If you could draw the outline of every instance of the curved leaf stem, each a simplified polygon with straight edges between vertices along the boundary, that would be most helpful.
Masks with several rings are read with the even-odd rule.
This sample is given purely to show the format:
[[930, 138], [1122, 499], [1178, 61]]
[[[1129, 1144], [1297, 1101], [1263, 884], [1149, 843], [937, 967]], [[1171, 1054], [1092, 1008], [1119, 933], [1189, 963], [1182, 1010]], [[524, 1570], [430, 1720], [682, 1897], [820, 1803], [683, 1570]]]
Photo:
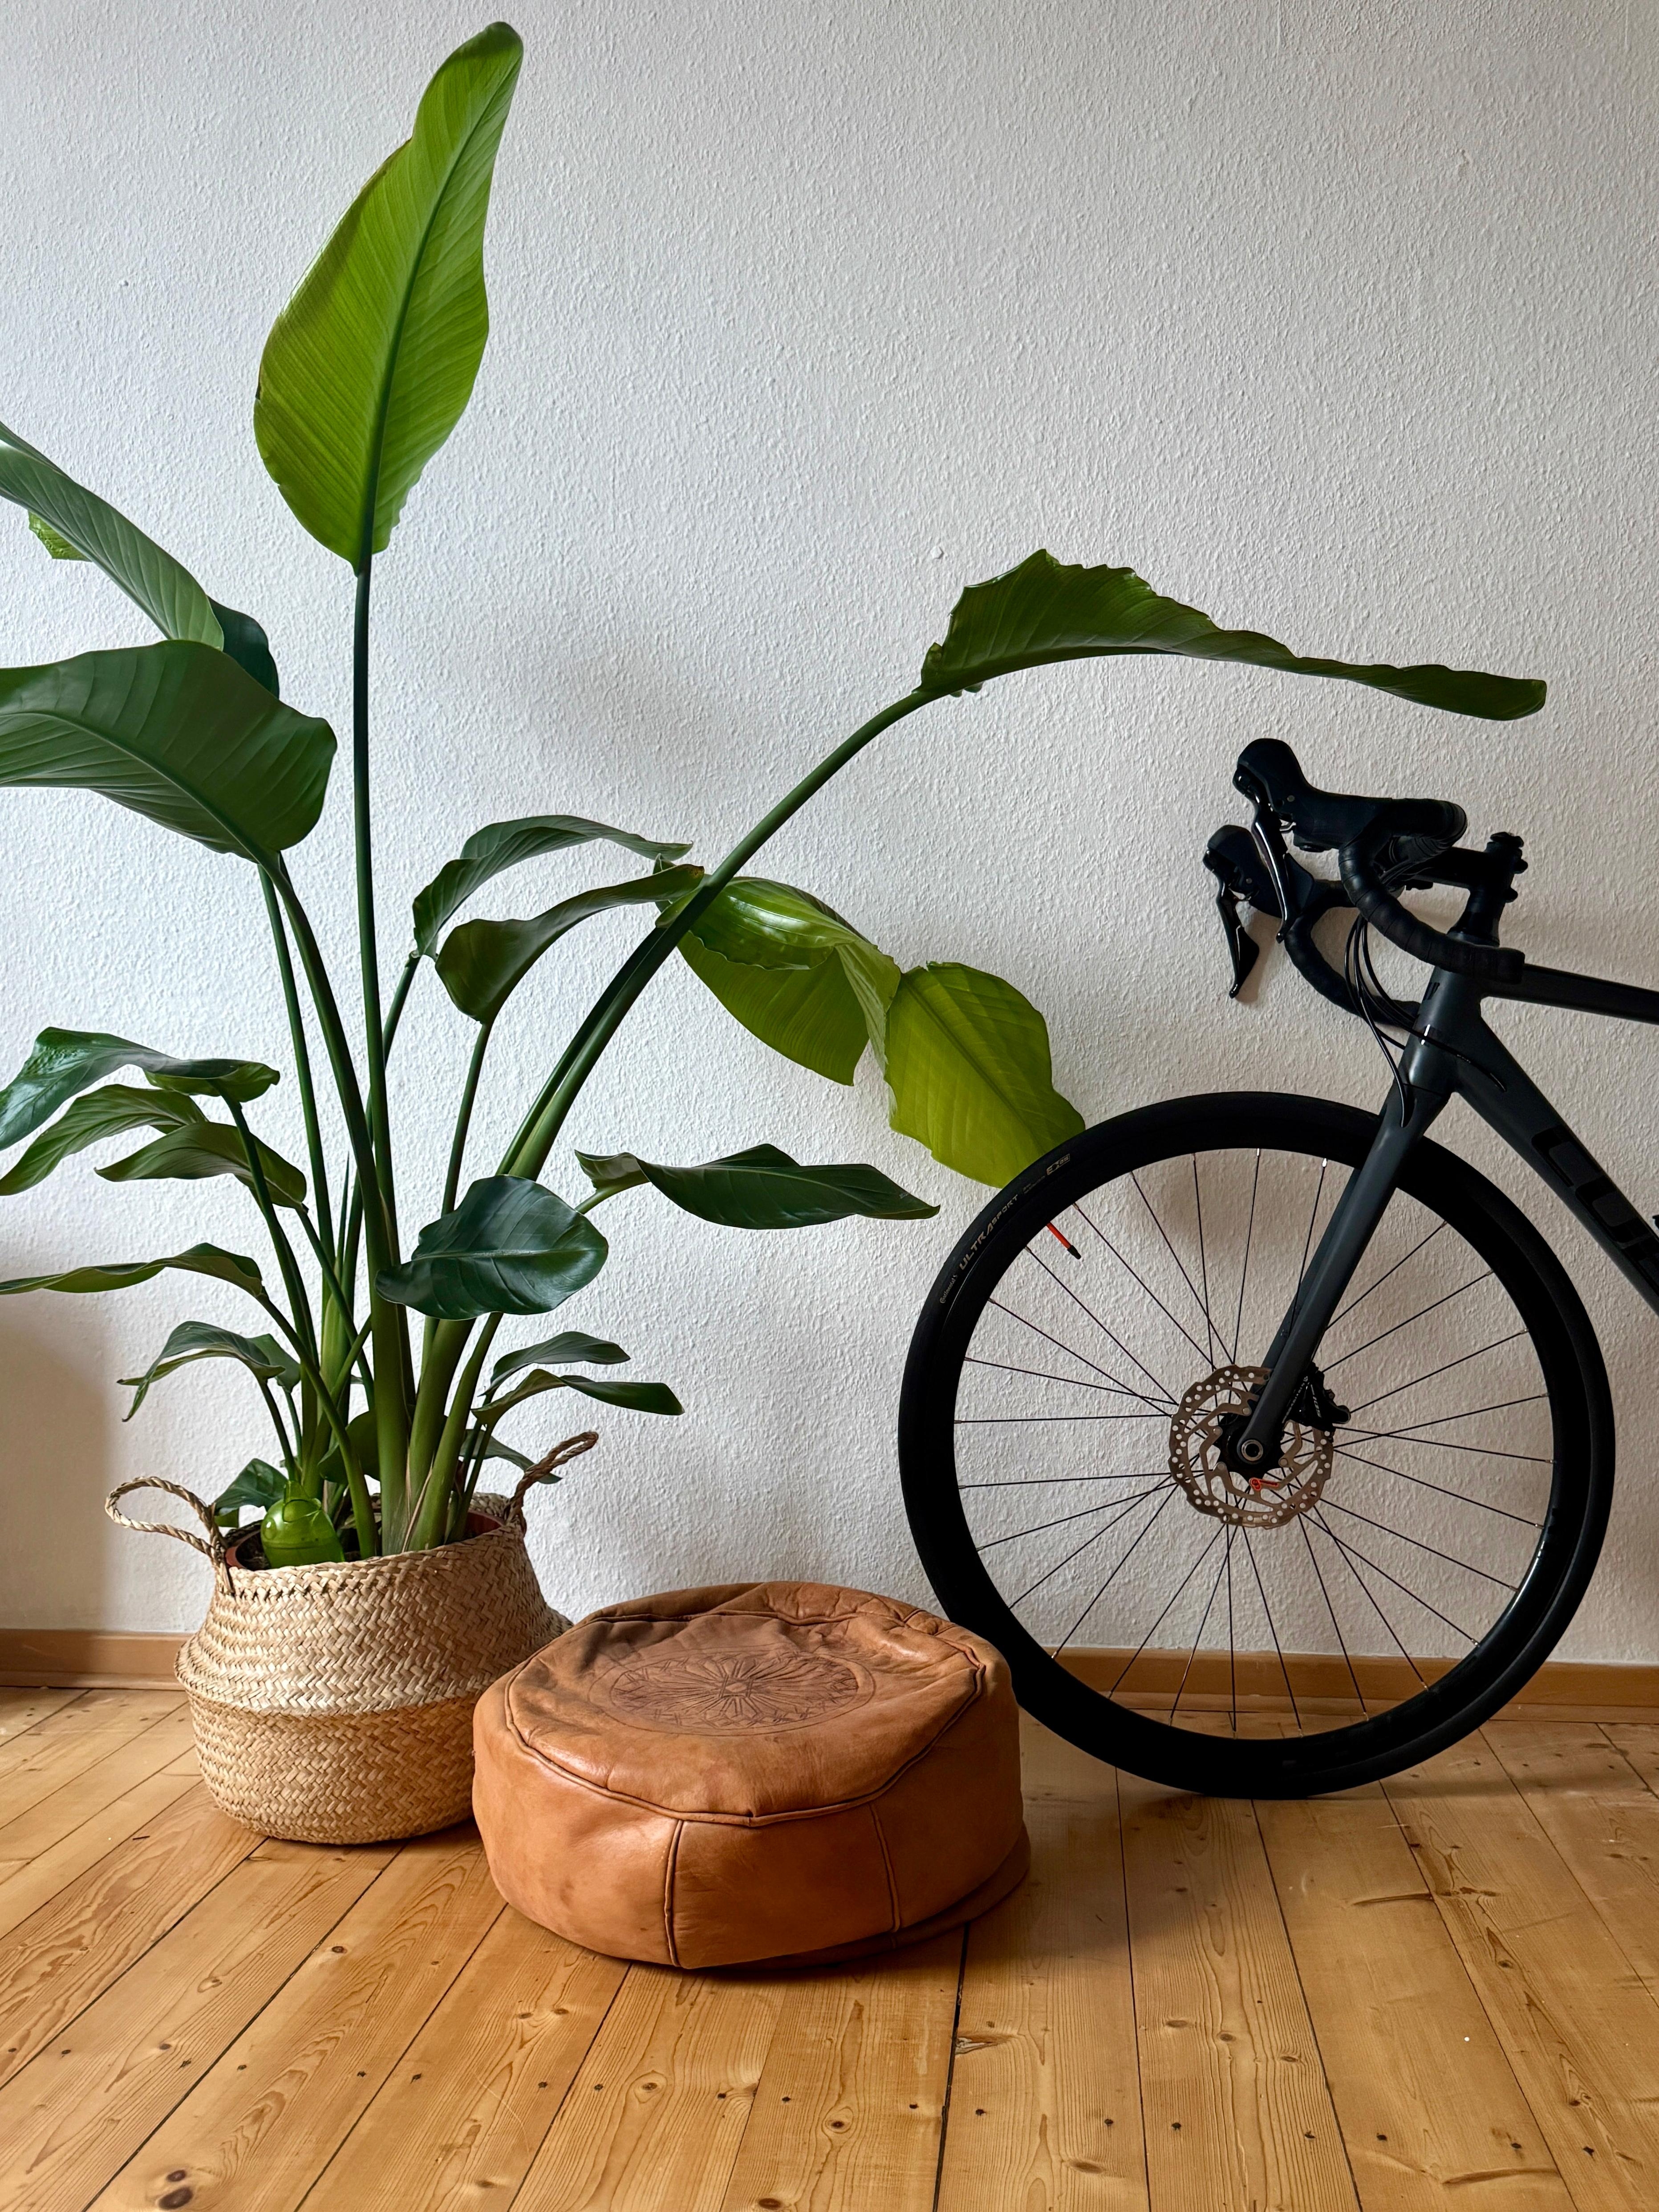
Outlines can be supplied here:
[[251, 1131], [240, 1103], [232, 1097], [226, 1102], [244, 1146], [256, 1200], [264, 1218], [293, 1309], [295, 1320], [315, 1364], [318, 1347], [313, 1316], [298, 1262], [272, 1200], [257, 1142]]
[[297, 1487], [301, 1480], [295, 1447], [291, 1447], [288, 1433], [269, 1382], [261, 1376], [256, 1378], [277, 1437], [281, 1455], [290, 1481]]
[[447, 1215], [455, 1206], [469, 1129], [484, 1058], [493, 1030], [494, 1019], [481, 1024], [474, 1046], [457, 1115], [440, 1212]]
[[886, 729], [942, 695], [938, 690], [920, 687], [866, 721], [822, 761], [740, 839], [684, 905], [636, 947], [592, 1008], [504, 1157], [499, 1173], [530, 1177], [538, 1175], [568, 1113], [611, 1036], [653, 976], [744, 865], [836, 774]]
[[355, 1457], [343, 1415], [291, 1319], [262, 1291], [249, 1292], [276, 1324], [289, 1342], [306, 1382], [309, 1383], [339, 1447], [351, 1495], [362, 1558], [378, 1555], [381, 1547], [367, 1486]]
[[333, 1243], [328, 1184], [309, 1053], [292, 957], [281, 910], [270, 877], [261, 871], [260, 883], [277, 961], [301, 1102], [310, 1170], [320, 1230], [326, 1242]]
[[[747, 861], [844, 766], [887, 729], [945, 693], [937, 688], [921, 686], [869, 719], [819, 763], [738, 841], [682, 907], [635, 947], [580, 1024], [502, 1158], [499, 1174], [530, 1178], [537, 1177], [575, 1099], [614, 1033], [644, 989], [684, 937]], [[471, 1322], [443, 1322], [428, 1336], [416, 1405], [415, 1437], [435, 1420], [434, 1407], [444, 1403], [471, 1329]]]
[[412, 984], [422, 957], [417, 950], [408, 956], [386, 1012], [383, 1030], [383, 1058], [389, 1056]]
[[[353, 1315], [331, 1255], [307, 1209], [301, 1206], [296, 1212], [329, 1291], [341, 1316], [344, 1328], [349, 1333], [354, 1330]], [[348, 1336], [348, 1341], [355, 1344], [355, 1354], [365, 1392], [373, 1397], [373, 1375], [362, 1352], [365, 1331], [360, 1331]]]

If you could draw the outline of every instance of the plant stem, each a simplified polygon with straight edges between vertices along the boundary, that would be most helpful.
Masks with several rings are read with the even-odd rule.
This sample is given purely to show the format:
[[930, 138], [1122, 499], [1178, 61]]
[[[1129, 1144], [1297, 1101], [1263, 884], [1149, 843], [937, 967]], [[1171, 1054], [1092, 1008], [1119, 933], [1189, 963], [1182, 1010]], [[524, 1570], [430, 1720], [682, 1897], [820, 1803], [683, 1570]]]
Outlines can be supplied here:
[[383, 1057], [390, 1054], [412, 983], [419, 967], [422, 956], [418, 951], [412, 951], [407, 957], [386, 1016], [383, 1031]]
[[278, 1439], [281, 1455], [290, 1481], [297, 1486], [299, 1482], [299, 1469], [295, 1450], [290, 1445], [288, 1431], [284, 1425], [274, 1395], [268, 1382], [262, 1377], [256, 1378]]
[[446, 1215], [453, 1210], [456, 1201], [468, 1133], [485, 1054], [493, 1031], [494, 1018], [479, 1027], [458, 1110], [440, 1212]]
[[261, 886], [278, 965], [301, 1096], [313, 1194], [322, 1234], [328, 1242], [332, 1243], [329, 1190], [310, 1058], [290, 949], [277, 898], [269, 877], [261, 872]]
[[[354, 1325], [351, 1310], [327, 1247], [304, 1206], [295, 1209], [331, 1295], [337, 1309], [347, 1336], [345, 1341], [350, 1342]], [[373, 1375], [362, 1352], [362, 1336], [360, 1332], [356, 1338], [359, 1368], [366, 1394], [373, 1395]]]
[[489, 1316], [462, 1376], [423, 1482], [410, 1537], [410, 1548], [426, 1548], [442, 1540], [448, 1521], [448, 1494], [481, 1370], [502, 1316]]
[[620, 969], [586, 1018], [501, 1161], [501, 1174], [532, 1177], [538, 1174], [570, 1108], [613, 1034], [654, 974], [741, 867], [842, 767], [889, 727], [941, 695], [920, 688], [873, 716], [823, 759], [741, 838], [678, 912], [652, 932]]
[[309, 1302], [295, 1255], [277, 1216], [257, 1145], [239, 1102], [232, 1097], [226, 1102], [243, 1144], [256, 1201], [264, 1219], [293, 1310], [296, 1328], [301, 1330], [314, 1365], [317, 1356], [317, 1340]]

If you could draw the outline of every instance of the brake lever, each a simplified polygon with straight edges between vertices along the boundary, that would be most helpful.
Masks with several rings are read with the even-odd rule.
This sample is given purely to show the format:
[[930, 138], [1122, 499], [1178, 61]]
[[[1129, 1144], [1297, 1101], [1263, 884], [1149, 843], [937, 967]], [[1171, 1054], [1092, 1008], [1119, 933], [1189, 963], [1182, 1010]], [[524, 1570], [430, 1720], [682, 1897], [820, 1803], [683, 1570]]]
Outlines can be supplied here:
[[1237, 998], [1259, 958], [1260, 948], [1244, 928], [1239, 915], [1240, 899], [1283, 921], [1282, 906], [1270, 876], [1264, 870], [1250, 835], [1237, 825], [1226, 824], [1213, 834], [1204, 854], [1204, 864], [1218, 882], [1216, 903], [1225, 935], [1233, 975], [1229, 998]]

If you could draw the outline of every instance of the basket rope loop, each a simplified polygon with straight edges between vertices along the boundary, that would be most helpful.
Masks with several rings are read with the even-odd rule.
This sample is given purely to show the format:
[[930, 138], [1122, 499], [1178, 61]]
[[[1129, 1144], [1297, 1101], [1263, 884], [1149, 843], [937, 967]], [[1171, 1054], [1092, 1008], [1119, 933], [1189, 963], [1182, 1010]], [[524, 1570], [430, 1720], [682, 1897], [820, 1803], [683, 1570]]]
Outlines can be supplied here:
[[[227, 1589], [231, 1588], [224, 1538], [210, 1507], [188, 1488], [161, 1478], [138, 1478], [121, 1483], [107, 1497], [105, 1506], [106, 1515], [121, 1526], [138, 1533], [150, 1533], [170, 1536], [188, 1545], [210, 1559], [216, 1579]], [[192, 1509], [207, 1531], [206, 1540], [174, 1523], [139, 1522], [118, 1510], [118, 1501], [129, 1493], [145, 1489], [161, 1491], [180, 1499]]]
[[522, 1532], [526, 1524], [524, 1501], [529, 1488], [553, 1475], [556, 1470], [595, 1446], [599, 1439], [596, 1431], [582, 1431], [558, 1443], [524, 1474], [509, 1503], [506, 1520]]

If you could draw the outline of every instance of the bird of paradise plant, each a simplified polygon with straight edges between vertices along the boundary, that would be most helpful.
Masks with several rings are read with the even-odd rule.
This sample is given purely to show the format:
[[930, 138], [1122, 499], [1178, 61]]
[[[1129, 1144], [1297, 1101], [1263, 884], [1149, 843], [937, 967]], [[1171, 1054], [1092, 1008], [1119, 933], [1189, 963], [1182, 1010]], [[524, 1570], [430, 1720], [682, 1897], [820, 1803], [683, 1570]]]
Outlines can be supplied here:
[[[142, 1148], [99, 1170], [111, 1182], [229, 1176], [245, 1187], [263, 1222], [276, 1272], [215, 1246], [0, 1283], [0, 1292], [112, 1291], [172, 1270], [228, 1282], [272, 1325], [257, 1335], [185, 1320], [133, 1384], [135, 1412], [158, 1380], [207, 1358], [240, 1363], [269, 1409], [277, 1463], [253, 1461], [218, 1499], [227, 1525], [257, 1505], [271, 1564], [429, 1547], [460, 1539], [483, 1461], [514, 1452], [498, 1431], [513, 1410], [556, 1389], [644, 1413], [681, 1411], [668, 1387], [580, 1372], [627, 1359], [611, 1341], [570, 1330], [490, 1358], [503, 1319], [549, 1314], [595, 1279], [609, 1254], [594, 1209], [642, 1185], [704, 1221], [754, 1230], [798, 1227], [853, 1215], [914, 1219], [936, 1211], [868, 1164], [802, 1164], [769, 1144], [691, 1167], [577, 1153], [588, 1194], [572, 1203], [541, 1181], [581, 1090], [641, 994], [677, 949], [734, 1017], [779, 1052], [845, 1084], [867, 1048], [886, 1077], [893, 1124], [963, 1174], [998, 1185], [1083, 1125], [1054, 1085], [1043, 1018], [1012, 985], [956, 963], [901, 968], [859, 930], [805, 891], [741, 872], [769, 839], [848, 762], [900, 720], [1015, 671], [1077, 658], [1169, 653], [1339, 678], [1460, 713], [1504, 719], [1534, 710], [1543, 687], [1479, 673], [1305, 659], [1261, 634], [1223, 629], [1121, 568], [1066, 567], [1043, 552], [964, 592], [914, 685], [830, 751], [711, 869], [688, 860], [689, 847], [559, 812], [487, 825], [414, 898], [411, 950], [388, 996], [380, 972], [369, 746], [371, 586], [408, 496], [467, 405], [488, 334], [482, 246], [496, 155], [522, 58], [519, 36], [496, 23], [447, 59], [422, 99], [411, 133], [366, 184], [270, 333], [260, 366], [253, 428], [264, 462], [300, 524], [346, 563], [355, 580], [350, 750], [356, 921], [357, 1041], [290, 860], [319, 820], [337, 744], [328, 725], [284, 702], [263, 627], [210, 598], [184, 566], [20, 436], [0, 427], [0, 486], [54, 556], [95, 562], [154, 622], [162, 641], [0, 673], [0, 784], [88, 789], [248, 866], [268, 921], [305, 1131], [304, 1171], [257, 1136], [249, 1113], [279, 1074], [262, 1061], [173, 1056], [111, 1034], [46, 1030], [0, 1098], [0, 1151], [32, 1139], [0, 1182], [0, 1194], [35, 1186], [71, 1154], [143, 1129]], [[651, 923], [573, 1033], [490, 1175], [466, 1181], [469, 1128], [492, 1036], [514, 988], [560, 938], [596, 914], [641, 908]], [[406, 1246], [386, 1071], [407, 1000], [428, 965], [474, 1028], [437, 1214]], [[634, 878], [578, 891], [527, 920], [454, 920], [498, 874], [543, 857], [598, 845], [650, 863]]]

